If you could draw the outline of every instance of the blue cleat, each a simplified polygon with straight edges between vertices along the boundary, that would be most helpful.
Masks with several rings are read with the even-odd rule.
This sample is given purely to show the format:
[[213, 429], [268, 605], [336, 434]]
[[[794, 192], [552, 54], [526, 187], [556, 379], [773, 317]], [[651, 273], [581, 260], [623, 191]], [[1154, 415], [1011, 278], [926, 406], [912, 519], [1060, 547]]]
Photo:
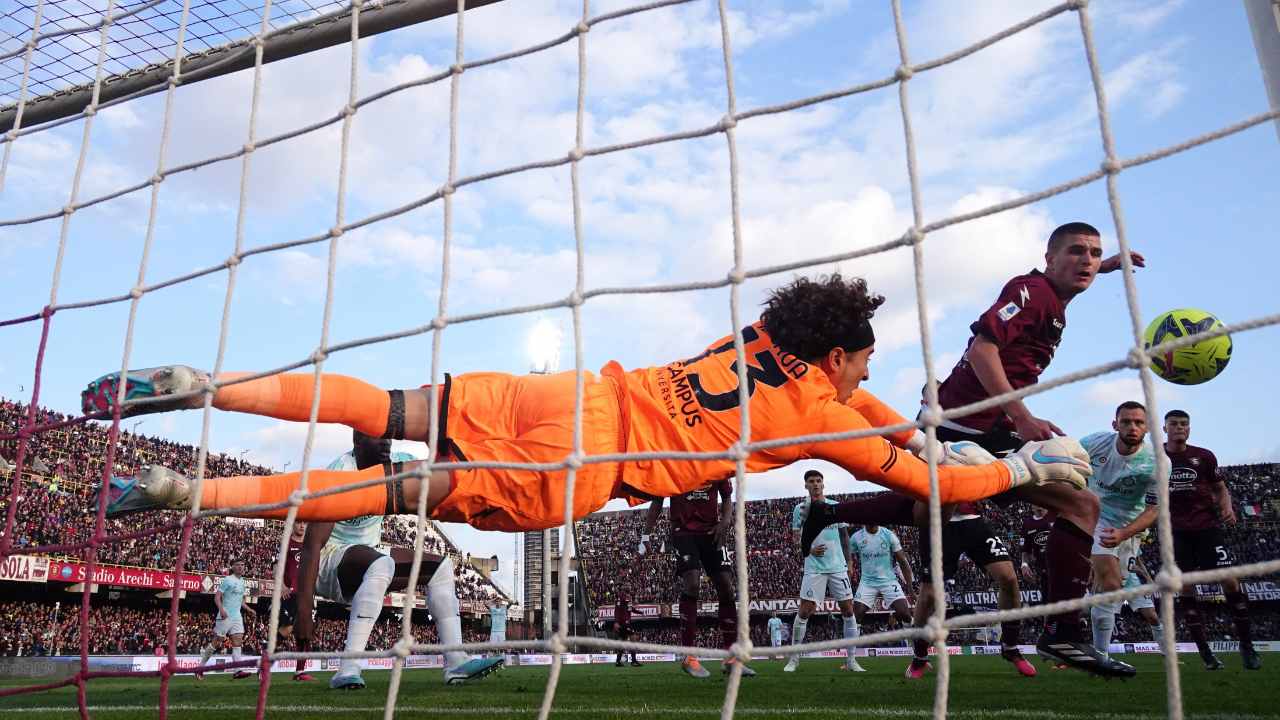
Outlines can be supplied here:
[[502, 656], [490, 657], [473, 658], [453, 668], [445, 668], [445, 684], [460, 684], [472, 680], [481, 678], [499, 669], [505, 662]]
[[343, 675], [339, 673], [334, 675], [331, 679], [329, 685], [331, 689], [342, 690], [360, 690], [365, 689], [366, 685], [364, 680], [359, 674], [351, 675]]
[[[106, 517], [113, 518], [140, 512], [168, 509], [189, 509], [191, 505], [191, 483], [184, 475], [160, 466], [144, 466], [134, 478], [112, 477], [106, 487], [108, 498]], [[97, 507], [99, 488], [93, 498], [91, 507]]]
[[[195, 392], [207, 387], [210, 380], [210, 374], [181, 364], [162, 367], [130, 370], [125, 375], [125, 397], [126, 405], [122, 407], [122, 417], [161, 412], [178, 409], [196, 409], [203, 406], [203, 396], [197, 395], [138, 405], [129, 405], [128, 401]], [[111, 373], [92, 381], [82, 393], [82, 411], [86, 414], [111, 414], [119, 392], [120, 373]]]

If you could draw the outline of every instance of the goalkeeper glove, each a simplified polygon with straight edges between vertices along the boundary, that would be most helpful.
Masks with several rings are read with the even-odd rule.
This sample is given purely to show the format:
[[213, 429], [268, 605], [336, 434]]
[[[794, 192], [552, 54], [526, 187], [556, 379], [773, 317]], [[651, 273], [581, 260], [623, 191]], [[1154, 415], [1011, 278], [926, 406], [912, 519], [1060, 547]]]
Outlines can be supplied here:
[[996, 458], [992, 454], [976, 443], [971, 441], [957, 441], [942, 443], [943, 457], [940, 464], [951, 465], [981, 465], [995, 462]]
[[1037, 486], [1055, 482], [1068, 484], [1080, 489], [1087, 488], [1087, 478], [1093, 474], [1088, 454], [1077, 440], [1065, 436], [1042, 441], [1028, 442], [1016, 452], [1000, 460], [1008, 467], [1012, 475], [1012, 487], [1027, 485]]

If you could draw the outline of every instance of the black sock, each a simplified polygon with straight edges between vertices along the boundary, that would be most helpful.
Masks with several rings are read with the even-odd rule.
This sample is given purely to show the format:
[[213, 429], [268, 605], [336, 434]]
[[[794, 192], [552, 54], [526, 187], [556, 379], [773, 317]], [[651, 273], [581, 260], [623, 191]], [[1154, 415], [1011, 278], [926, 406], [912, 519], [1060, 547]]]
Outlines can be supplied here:
[[1225, 595], [1236, 634], [1242, 650], [1252, 650], [1251, 623], [1247, 594], [1242, 591], [1236, 591]]

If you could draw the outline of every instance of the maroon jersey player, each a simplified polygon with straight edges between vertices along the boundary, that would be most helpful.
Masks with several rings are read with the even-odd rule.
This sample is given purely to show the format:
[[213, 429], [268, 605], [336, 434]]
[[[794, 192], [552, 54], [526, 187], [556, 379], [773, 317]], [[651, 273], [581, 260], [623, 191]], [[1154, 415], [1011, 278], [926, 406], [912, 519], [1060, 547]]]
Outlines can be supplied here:
[[[286, 553], [281, 608], [278, 629], [279, 634], [283, 637], [292, 637], [298, 612], [296, 591], [299, 566], [304, 547], [304, 540], [307, 524], [298, 521], [293, 528]], [[297, 668], [293, 677], [294, 681], [311, 681], [315, 678], [305, 671], [309, 661], [302, 659], [297, 661]], [[308, 633], [298, 633], [295, 639], [299, 652], [308, 652], [311, 648], [311, 639]]]
[[1046, 555], [1050, 532], [1055, 516], [1041, 508], [1033, 506], [1031, 515], [1024, 517], [1020, 534], [1021, 540], [1021, 578], [1030, 583], [1037, 583], [1047, 564]]
[[[1052, 359], [1066, 327], [1066, 305], [1091, 286], [1097, 274], [1121, 269], [1120, 255], [1103, 259], [1099, 230], [1085, 223], [1075, 221], [1056, 228], [1049, 237], [1045, 256], [1046, 268], [1017, 276], [1005, 284], [995, 302], [971, 326], [972, 336], [963, 356], [938, 389], [939, 402], [946, 411], [1035, 384]], [[999, 502], [1022, 500], [1056, 513], [1046, 543], [1047, 602], [1075, 599], [1084, 596], [1091, 568], [1089, 559], [1099, 511], [1097, 496], [1060, 485], [1020, 488], [995, 499]], [[1034, 415], [1019, 398], [998, 406], [946, 420], [938, 429], [938, 441], [972, 440], [997, 456], [1017, 450], [1027, 441], [1045, 440], [1064, 433], [1056, 424]], [[1074, 611], [1049, 616], [1037, 650], [1075, 668], [1105, 675], [1131, 675], [1132, 668], [1097, 652], [1080, 633], [1080, 612]], [[1143, 256], [1132, 252], [1129, 259], [1136, 268], [1146, 265]]]
[[[631, 625], [632, 612], [628, 598], [624, 595], [619, 595], [614, 608], [614, 628], [616, 636], [620, 640], [625, 641], [631, 638], [633, 634], [633, 629]], [[619, 649], [617, 653], [615, 665], [623, 668], [626, 651]], [[632, 666], [642, 666], [633, 649], [630, 653]]]
[[[1224, 537], [1223, 524], [1235, 525], [1236, 518], [1229, 491], [1218, 472], [1217, 458], [1210, 450], [1188, 444], [1191, 429], [1189, 414], [1182, 410], [1172, 410], [1165, 415], [1164, 431], [1167, 437], [1164, 448], [1172, 466], [1169, 480], [1171, 528], [1173, 534], [1176, 565], [1184, 572], [1228, 567], [1234, 564], [1231, 550]], [[1226, 578], [1221, 584], [1237, 635], [1244, 668], [1252, 670], [1261, 669], [1261, 659], [1252, 644], [1248, 599], [1237, 578]], [[1191, 633], [1206, 667], [1212, 670], [1222, 669], [1223, 665], [1214, 655], [1208, 644], [1194, 585], [1185, 586], [1177, 603], [1179, 612]]]
[[[718, 615], [724, 648], [732, 645], [737, 639], [737, 615], [733, 582], [726, 545], [733, 517], [732, 486], [728, 479], [709, 483], [698, 489], [671, 498], [670, 516], [671, 546], [677, 557], [676, 573], [682, 582], [679, 610], [681, 621], [681, 645], [692, 648], [696, 643], [698, 599], [701, 576], [705, 573], [714, 586], [718, 601]], [[642, 556], [648, 551], [654, 528], [662, 512], [663, 500], [659, 498], [651, 503], [638, 550]], [[695, 677], [708, 677], [708, 673], [695, 656], [685, 656], [682, 667], [685, 672]], [[726, 673], [734, 662], [731, 658], [723, 665]], [[754, 675], [749, 667], [743, 667], [743, 674]]]

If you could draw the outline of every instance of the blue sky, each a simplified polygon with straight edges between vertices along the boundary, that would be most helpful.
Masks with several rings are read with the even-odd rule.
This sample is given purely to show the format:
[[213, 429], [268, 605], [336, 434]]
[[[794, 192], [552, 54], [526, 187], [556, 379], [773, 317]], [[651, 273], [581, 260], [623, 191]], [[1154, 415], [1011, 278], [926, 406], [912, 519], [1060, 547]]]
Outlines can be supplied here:
[[[1095, 170], [1103, 156], [1077, 17], [1069, 12], [952, 65], [919, 75], [909, 84], [927, 222], [1038, 190]], [[908, 228], [911, 214], [896, 87], [739, 124], [744, 255], [751, 268], [829, 254], [891, 240]], [[1119, 183], [1129, 241], [1149, 258], [1137, 277], [1144, 320], [1173, 307], [1203, 307], [1230, 323], [1276, 311], [1277, 133], [1267, 124], [1170, 159], [1122, 173]], [[1267, 101], [1242, 6], [1237, 3], [1121, 1], [1091, 3], [1118, 151], [1125, 156], [1150, 151], [1266, 110]], [[727, 145], [720, 135], [588, 159], [581, 165], [588, 288], [722, 278], [731, 266]], [[597, 25], [588, 35], [588, 147], [711, 125], [726, 112], [715, 4], [702, 2]], [[449, 312], [456, 314], [563, 298], [573, 289], [575, 263], [567, 166], [470, 186], [456, 194]], [[898, 63], [888, 2], [731, 2], [737, 107], [745, 110], [885, 77]], [[940, 373], [954, 365], [972, 322], [1007, 278], [1040, 265], [1047, 231], [1063, 221], [1084, 220], [1099, 226], [1114, 249], [1114, 230], [1103, 184], [1098, 182], [1042, 202], [930, 235], [925, 245], [930, 317]], [[575, 42], [532, 56], [467, 72], [461, 77], [460, 175], [562, 156], [572, 147], [577, 74]], [[332, 343], [423, 325], [435, 315], [440, 283], [442, 212], [437, 202], [339, 240]], [[431, 193], [445, 181], [448, 144], [448, 83], [407, 91], [365, 107], [353, 118], [346, 218], [361, 218]], [[327, 244], [248, 258], [241, 266], [231, 311], [225, 369], [256, 370], [302, 359], [319, 344]], [[691, 293], [600, 298], [583, 307], [586, 368], [594, 370], [611, 358], [633, 368], [687, 356], [730, 331], [727, 289]], [[1280, 458], [1271, 375], [1280, 329], [1238, 334], [1231, 366], [1211, 384], [1187, 388], [1160, 383], [1160, 404], [1188, 409], [1195, 418], [1193, 439], [1231, 463]], [[314, 235], [334, 225], [339, 136], [337, 125], [253, 154], [244, 239], [248, 247]], [[232, 253], [240, 174], [238, 159], [169, 178], [162, 184], [148, 283], [221, 262]], [[144, 190], [73, 215], [58, 299], [65, 303], [127, 292], [136, 279], [150, 195]], [[227, 279], [223, 271], [142, 298], [130, 364], [139, 367], [175, 362], [212, 366]], [[868, 387], [909, 415], [914, 412], [923, 376], [908, 250], [841, 264], [890, 298], [877, 320], [878, 346]], [[43, 378], [42, 404], [71, 412], [86, 381], [120, 365], [128, 306], [124, 303], [55, 316]], [[265, 137], [334, 113], [346, 100], [350, 49], [342, 47], [271, 65], [264, 72], [258, 136]], [[226, 152], [245, 143], [252, 75], [244, 72], [178, 91], [167, 166]], [[101, 114], [94, 124], [82, 198], [148, 178], [155, 170], [163, 101], [154, 96]], [[22, 217], [65, 205], [83, 127], [76, 125], [18, 140], [0, 201], [0, 218]], [[912, 60], [941, 56], [1034, 14], [1051, 2], [905, 2]], [[1110, 274], [1070, 305], [1064, 341], [1046, 378], [1123, 356], [1131, 341], [1120, 276]], [[452, 61], [454, 25], [446, 21], [394, 32], [360, 44], [360, 95], [441, 70]], [[37, 312], [49, 295], [59, 222], [0, 228], [0, 316]], [[576, 24], [576, 3], [525, 1], [480, 8], [467, 15], [466, 57], [486, 57], [555, 37]], [[527, 371], [526, 335], [537, 318], [529, 315], [448, 327], [443, 336], [443, 371]], [[1030, 398], [1032, 410], [1078, 436], [1106, 427], [1116, 402], [1140, 396], [1135, 373], [1123, 371]], [[216, 413], [210, 447], [280, 467], [300, 465], [305, 425]], [[326, 367], [388, 387], [411, 387], [429, 381], [429, 334], [333, 354]], [[38, 326], [0, 328], [0, 396], [29, 399]], [[199, 412], [146, 417], [138, 431], [194, 442], [200, 436]], [[799, 494], [800, 467], [751, 478], [751, 498]], [[510, 559], [511, 538], [449, 527], [465, 548]], [[322, 465], [344, 449], [346, 430], [321, 427], [313, 464]], [[791, 278], [790, 273], [751, 281], [743, 291], [749, 318], [766, 290]], [[571, 336], [567, 309], [541, 314]], [[830, 490], [854, 489], [852, 477], [833, 472]], [[595, 14], [621, 6], [593, 2]], [[562, 366], [574, 356], [566, 338]]]

